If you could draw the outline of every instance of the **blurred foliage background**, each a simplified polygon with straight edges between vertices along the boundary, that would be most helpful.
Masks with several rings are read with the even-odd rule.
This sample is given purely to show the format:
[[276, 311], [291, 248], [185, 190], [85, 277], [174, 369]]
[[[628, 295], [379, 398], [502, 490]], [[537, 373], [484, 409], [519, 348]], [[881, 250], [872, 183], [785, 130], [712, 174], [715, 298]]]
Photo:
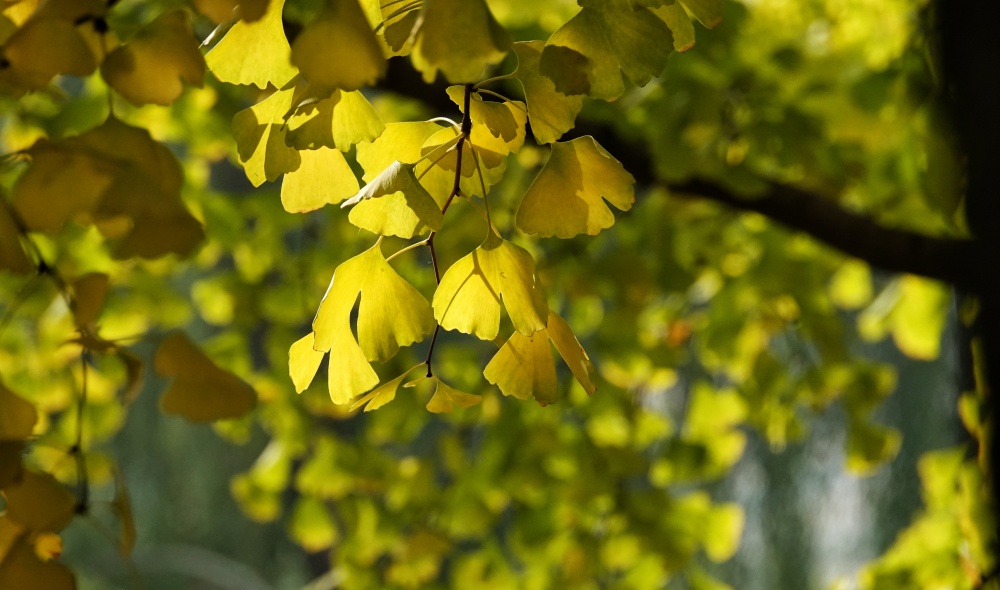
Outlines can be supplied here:
[[[115, 116], [148, 131], [178, 156], [184, 168], [183, 201], [204, 225], [207, 239], [190, 259], [116, 260], [95, 228], [72, 225], [59, 234], [33, 236], [45, 258], [67, 276], [106, 272], [112, 285], [99, 321], [103, 338], [122, 342], [150, 369], [157, 341], [181, 327], [220, 365], [246, 379], [259, 394], [259, 406], [247, 417], [200, 427], [157, 410], [166, 381], [148, 369], [135, 402], [123, 406], [119, 397], [127, 372], [115, 358], [94, 357], [83, 424], [93, 509], [64, 531], [63, 561], [77, 573], [79, 588], [692, 588], [976, 588], [995, 562], [977, 452], [981, 427], [964, 323], [969, 311], [947, 286], [917, 277], [886, 275], [759, 216], [653, 186], [637, 187], [637, 206], [598, 236], [544, 241], [513, 233], [513, 211], [545, 156], [545, 149], [526, 144], [491, 195], [495, 223], [535, 256], [551, 307], [567, 319], [596, 365], [598, 392], [590, 398], [561, 371], [561, 400], [547, 407], [502, 397], [480, 374], [495, 345], [443, 332], [435, 371], [459, 388], [484, 395], [482, 405], [440, 416], [423, 410], [429, 392], [407, 390], [379, 411], [360, 415], [331, 404], [322, 378], [297, 396], [287, 375], [288, 347], [306, 331], [335, 266], [373, 243], [334, 206], [298, 216], [283, 211], [277, 182], [253, 189], [237, 163], [229, 122], [256, 98], [247, 89], [219, 84], [210, 75], [204, 88], [191, 88], [170, 107], [133, 107], [113, 96]], [[612, 102], [587, 101], [579, 120], [602, 123], [645, 146], [659, 179], [676, 182], [698, 175], [744, 191], [763, 177], [801, 186], [885, 224], [939, 236], [964, 237], [959, 156], [940, 107], [927, 2], [918, 0], [747, 0], [723, 2], [723, 24], [697, 30], [695, 48], [672, 56], [663, 77]], [[34, 403], [42, 416], [26, 460], [73, 487], [78, 471], [66, 452], [74, 443], [81, 373], [72, 315], [50, 282], [0, 273], [0, 374], [5, 385]], [[15, 153], [39, 139], [77, 135], [101, 123], [108, 114], [108, 92], [99, 77], [62, 79], [49, 91], [1, 100], [0, 150]], [[573, 1], [489, 0], [490, 9], [516, 39], [546, 38], [578, 9]], [[445, 268], [477, 245], [482, 236], [474, 209], [455, 207], [436, 243]], [[121, 1], [108, 15], [109, 26], [122, 38], [182, 1]], [[375, 88], [365, 93], [386, 123], [443, 115], [417, 100]], [[114, 510], [116, 472], [127, 487], [138, 538], [135, 551], [123, 559]], [[429, 259], [422, 253], [397, 259], [396, 270], [426, 295], [434, 289]], [[424, 344], [377, 369], [387, 377], [422, 360]], [[24, 167], [7, 161], [1, 181], [8, 192]], [[196, 16], [195, 36], [206, 39], [215, 25]]]

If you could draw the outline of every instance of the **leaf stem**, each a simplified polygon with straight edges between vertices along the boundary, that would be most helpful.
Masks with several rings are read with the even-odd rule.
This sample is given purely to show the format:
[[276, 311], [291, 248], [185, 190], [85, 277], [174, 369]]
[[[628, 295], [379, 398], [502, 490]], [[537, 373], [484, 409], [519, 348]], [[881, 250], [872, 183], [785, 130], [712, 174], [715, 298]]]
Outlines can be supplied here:
[[498, 81], [507, 79], [511, 79], [515, 77], [515, 71], [508, 74], [495, 76], [481, 81], [474, 85], [473, 89], [480, 92], [490, 92], [487, 90], [481, 90], [481, 86], [488, 84]]
[[424, 239], [404, 247], [394, 253], [386, 258], [386, 262], [388, 262], [400, 255], [406, 252], [414, 249], [428, 244], [428, 239]]

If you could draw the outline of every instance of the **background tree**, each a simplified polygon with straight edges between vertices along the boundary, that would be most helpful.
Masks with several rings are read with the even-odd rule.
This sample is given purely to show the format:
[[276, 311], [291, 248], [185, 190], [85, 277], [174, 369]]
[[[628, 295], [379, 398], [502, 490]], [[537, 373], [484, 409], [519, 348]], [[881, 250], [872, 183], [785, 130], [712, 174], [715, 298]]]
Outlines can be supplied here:
[[[203, 491], [220, 478], [204, 435], [150, 409], [205, 423], [258, 458], [230, 483], [242, 511], [257, 522], [281, 521], [295, 543], [314, 555], [315, 587], [716, 587], [766, 584], [724, 567], [758, 516], [725, 499], [732, 487], [718, 485], [750, 448], [799, 445], [817, 413], [843, 408], [847, 470], [867, 476], [898, 455], [901, 435], [877, 408], [897, 385], [893, 366], [872, 359], [890, 348], [924, 362], [938, 357], [949, 314], [966, 348], [978, 300], [953, 302], [949, 284], [969, 293], [991, 292], [982, 270], [991, 250], [968, 236], [963, 212], [963, 169], [941, 100], [924, 6], [906, 1], [849, 7], [839, 2], [723, 4], [711, 0], [620, 2], [295, 1], [87, 2], [6, 2], [0, 24], [0, 80], [6, 99], [0, 250], [5, 307], [0, 336], [0, 485], [6, 506], [0, 521], [0, 587], [62, 587], [92, 580], [177, 587], [193, 576], [243, 588], [262, 584], [257, 576], [176, 548], [143, 554], [140, 543], [176, 520], [197, 531], [199, 511], [224, 500]], [[862, 588], [980, 587], [993, 571], [995, 534], [984, 482], [984, 387], [970, 379], [978, 356], [969, 354], [960, 399], [952, 387], [926, 396], [944, 412], [956, 407], [969, 434], [963, 446], [927, 453], [919, 462], [925, 508], [883, 556], [856, 575]], [[87, 530], [101, 531], [122, 554], [121, 564], [89, 569]], [[264, 564], [295, 554], [266, 528], [266, 540], [231, 552]], [[773, 576], [769, 587], [827, 584], [810, 571]], [[302, 568], [274, 568], [270, 583], [293, 587]], [[178, 459], [152, 460], [139, 447], [175, 449]], [[150, 472], [176, 471], [183, 480], [153, 479]], [[168, 495], [179, 499], [179, 515], [165, 510]], [[237, 542], [204, 534], [220, 550]], [[58, 561], [63, 530], [72, 545]]]

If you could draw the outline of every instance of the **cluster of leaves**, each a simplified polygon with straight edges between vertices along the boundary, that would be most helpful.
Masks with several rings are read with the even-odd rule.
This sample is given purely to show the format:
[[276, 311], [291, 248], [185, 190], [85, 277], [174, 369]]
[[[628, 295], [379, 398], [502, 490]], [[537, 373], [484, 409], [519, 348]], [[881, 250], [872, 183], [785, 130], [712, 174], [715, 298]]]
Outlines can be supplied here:
[[[872, 421], [873, 411], [895, 385], [891, 369], [851, 357], [844, 313], [858, 310], [861, 335], [877, 340], [891, 333], [901, 350], [919, 359], [936, 357], [949, 294], [940, 286], [908, 276], [881, 286], [862, 263], [848, 264], [815, 244], [780, 233], [758, 218], [727, 215], [716, 207], [650, 191], [611, 233], [615, 212], [632, 210], [636, 189], [631, 173], [590, 136], [561, 141], [580, 115], [612, 121], [650, 144], [661, 178], [706, 174], [753, 186], [751, 174], [780, 178], [848, 179], [867, 188], [871, 175], [844, 175], [854, 152], [838, 143], [831, 162], [801, 162], [825, 136], [817, 121], [843, 109], [860, 123], [885, 119], [865, 93], [880, 80], [859, 82], [860, 108], [790, 96], [776, 115], [757, 104], [793, 72], [804, 78], [786, 86], [808, 93], [831, 82], [814, 78], [835, 68], [794, 68], [786, 51], [764, 75], [751, 67], [785, 39], [737, 47], [734, 29], [755, 27], [731, 6], [729, 33], [681, 61], [670, 91], [649, 82], [663, 73], [669, 54], [694, 45], [693, 19], [711, 28], [723, 15], [716, 0], [589, 0], [571, 3], [355, 0], [193, 0], [196, 18], [173, 2], [21, 1], [3, 5], [1, 89], [19, 97], [17, 123], [5, 127], [4, 202], [0, 210], [0, 263], [6, 290], [24, 302], [4, 308], [0, 373], [18, 396], [0, 388], [0, 485], [8, 508], [0, 523], [0, 587], [70, 587], [73, 578], [51, 558], [57, 532], [107, 494], [126, 556], [135, 538], [123, 477], [99, 446], [120, 430], [147, 363], [173, 381], [160, 399], [161, 409], [197, 422], [227, 419], [217, 430], [238, 441], [260, 424], [271, 440], [252, 468], [232, 481], [232, 491], [249, 517], [270, 522], [287, 510], [288, 532], [304, 549], [329, 553], [347, 587], [583, 587], [602, 583], [653, 589], [680, 572], [694, 588], [721, 588], [703, 569], [734, 555], [744, 522], [740, 508], [690, 488], [724, 476], [742, 455], [749, 425], [778, 447], [805, 435], [804, 414], [842, 399], [851, 421], [847, 467], [866, 474], [894, 457], [901, 443], [895, 431]], [[957, 495], [935, 486], [928, 505], [949, 528], [949, 551], [972, 547], [963, 578], [949, 552], [941, 552], [942, 570], [964, 588], [990, 567], [982, 524], [981, 483], [969, 474]], [[405, 58], [430, 82], [443, 76], [458, 122], [362, 89], [385, 76], [390, 58]], [[881, 158], [880, 177], [922, 155], [894, 149], [910, 139], [888, 125], [843, 136]], [[930, 567], [923, 551], [903, 548], [863, 577], [872, 588], [907, 568]], [[234, 200], [217, 196], [240, 185], [219, 170], [235, 139], [237, 159], [256, 192]], [[937, 210], [936, 231], [955, 231], [945, 204], [914, 199], [887, 208], [889, 215]], [[90, 76], [67, 101], [51, 83], [55, 75]], [[552, 345], [580, 386], [560, 386]], [[952, 463], [928, 460], [924, 478], [945, 477]], [[204, 58], [193, 31], [217, 26]], [[792, 137], [774, 121], [788, 115], [805, 122]], [[555, 406], [504, 403], [483, 378], [504, 394]], [[174, 328], [188, 325], [210, 357]], [[326, 387], [311, 384], [327, 357]], [[596, 371], [580, 343], [601, 354]], [[226, 85], [201, 86], [206, 70]], [[726, 72], [709, 61], [721, 46]], [[917, 130], [931, 140], [932, 121]], [[968, 509], [947, 514], [958, 499]], [[430, 337], [425, 354], [412, 348]], [[927, 179], [913, 172], [909, 187]]]

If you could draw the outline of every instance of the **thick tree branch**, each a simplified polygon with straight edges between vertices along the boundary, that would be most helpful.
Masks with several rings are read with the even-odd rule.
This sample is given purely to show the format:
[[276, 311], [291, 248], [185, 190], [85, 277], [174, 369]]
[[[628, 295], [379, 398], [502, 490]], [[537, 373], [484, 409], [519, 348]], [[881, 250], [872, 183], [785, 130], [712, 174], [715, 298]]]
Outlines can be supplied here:
[[[971, 292], [980, 292], [985, 286], [982, 274], [984, 251], [979, 241], [932, 237], [909, 231], [885, 227], [869, 218], [849, 211], [827, 198], [793, 186], [771, 183], [765, 193], [753, 198], [739, 196], [720, 185], [704, 180], [693, 180], [680, 184], [665, 184], [672, 193], [706, 198], [740, 210], [757, 212], [793, 230], [801, 231], [828, 245], [885, 271], [910, 273], [944, 281]], [[577, 126], [563, 139], [591, 135], [609, 152], [621, 161], [640, 185], [663, 184], [656, 177], [646, 146], [622, 136], [610, 125], [578, 119]], [[386, 90], [419, 100], [435, 111], [450, 111], [455, 109], [444, 91], [445, 84], [426, 85], [406, 60], [394, 59], [382, 87]]]

